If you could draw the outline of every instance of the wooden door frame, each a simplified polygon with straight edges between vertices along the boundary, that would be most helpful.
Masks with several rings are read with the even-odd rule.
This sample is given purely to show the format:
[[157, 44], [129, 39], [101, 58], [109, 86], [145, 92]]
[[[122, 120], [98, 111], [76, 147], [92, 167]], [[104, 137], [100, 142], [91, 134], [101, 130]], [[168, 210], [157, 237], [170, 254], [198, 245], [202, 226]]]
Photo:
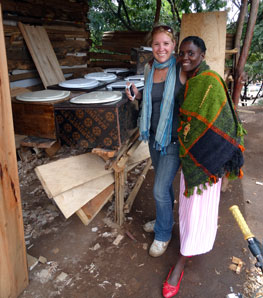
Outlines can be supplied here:
[[0, 259], [0, 297], [16, 298], [25, 288], [28, 284], [28, 274], [25, 243], [24, 238], [24, 231], [21, 202], [18, 173], [12, 113], [10, 92], [7, 63], [2, 16], [2, 7], [0, 6], [0, 94]]

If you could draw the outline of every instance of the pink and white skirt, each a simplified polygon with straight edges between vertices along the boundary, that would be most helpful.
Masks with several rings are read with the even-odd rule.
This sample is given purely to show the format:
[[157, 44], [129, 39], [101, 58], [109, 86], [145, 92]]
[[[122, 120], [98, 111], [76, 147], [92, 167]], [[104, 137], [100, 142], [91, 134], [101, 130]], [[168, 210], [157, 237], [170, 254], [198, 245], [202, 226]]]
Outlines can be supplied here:
[[222, 179], [219, 179], [219, 181], [211, 186], [207, 182], [207, 190], [203, 190], [203, 186], [199, 187], [204, 191], [201, 195], [197, 195], [196, 189], [191, 197], [184, 197], [185, 186], [183, 173], [181, 171], [180, 184], [179, 207], [180, 242], [180, 253], [185, 256], [190, 256], [202, 254], [212, 250], [216, 237], [218, 222], [218, 213], [220, 197]]

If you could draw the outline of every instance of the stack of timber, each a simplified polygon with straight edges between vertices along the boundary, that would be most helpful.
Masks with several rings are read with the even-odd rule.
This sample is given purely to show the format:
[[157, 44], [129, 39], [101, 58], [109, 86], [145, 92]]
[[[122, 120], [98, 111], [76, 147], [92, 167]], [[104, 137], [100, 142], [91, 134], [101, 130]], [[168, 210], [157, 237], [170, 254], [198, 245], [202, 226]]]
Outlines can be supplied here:
[[133, 60], [131, 56], [131, 48], [138, 48], [146, 45], [146, 41], [148, 32], [142, 31], [110, 31], [108, 32], [104, 32], [102, 40], [102, 46], [98, 47], [98, 49], [106, 51], [108, 53], [92, 53], [91, 51], [89, 55], [90, 59], [89, 65], [93, 67], [97, 66], [105, 68], [108, 67], [126, 67], [130, 68], [135, 66], [137, 60]]
[[[54, 200], [56, 204], [66, 218], [68, 218], [74, 214], [78, 215], [83, 224], [88, 225], [94, 218], [102, 208], [114, 195], [115, 178], [113, 169], [105, 169], [105, 160], [95, 153], [88, 153], [63, 159], [36, 167], [35, 171], [48, 197]], [[134, 168], [139, 163], [150, 158], [147, 144], [141, 143], [129, 158], [127, 164], [126, 172]], [[140, 187], [141, 183], [139, 180], [137, 186]]]
[[[144, 64], [151, 58], [150, 52], [141, 51], [140, 48], [142, 46], [149, 46], [147, 39], [148, 31], [110, 31], [108, 32], [104, 32], [102, 40], [102, 46], [96, 47], [100, 50], [105, 52], [104, 53], [90, 52], [89, 55], [89, 66], [94, 67], [100, 67], [104, 68], [109, 67], [121, 67], [136, 68], [136, 74], [142, 74]], [[234, 40], [234, 34], [226, 34], [226, 60], [231, 60], [236, 52], [233, 48]], [[175, 35], [177, 42], [179, 39], [180, 33], [178, 31]], [[178, 51], [178, 41], [177, 43], [176, 48], [176, 52]]]
[[[89, 8], [86, 1], [82, 0], [75, 2], [68, 0], [63, 1], [57, 0], [39, 0], [41, 1], [28, 0], [22, 1], [6, 0], [1, 1], [3, 13], [5, 41], [7, 54], [9, 77], [11, 83], [28, 79], [40, 79], [39, 76], [22, 34], [18, 26], [19, 22], [32, 25], [43, 26], [47, 33], [60, 66], [65, 67], [62, 70], [64, 74], [73, 74], [87, 68], [88, 60], [88, 53], [91, 45], [90, 34], [87, 28], [88, 21], [87, 16]], [[39, 85], [27, 87], [32, 91], [43, 89], [43, 86], [39, 80]]]

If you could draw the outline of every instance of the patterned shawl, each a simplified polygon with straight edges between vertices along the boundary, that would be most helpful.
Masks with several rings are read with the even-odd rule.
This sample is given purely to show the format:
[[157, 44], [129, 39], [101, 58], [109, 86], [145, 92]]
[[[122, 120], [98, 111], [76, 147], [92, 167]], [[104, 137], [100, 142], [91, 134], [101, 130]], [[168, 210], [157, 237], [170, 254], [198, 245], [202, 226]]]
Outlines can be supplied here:
[[149, 133], [151, 121], [152, 105], [152, 99], [151, 97], [153, 81], [153, 76], [155, 68], [161, 69], [169, 66], [167, 73], [161, 106], [160, 117], [157, 128], [155, 139], [155, 148], [165, 154], [167, 145], [168, 146], [171, 141], [172, 123], [173, 118], [174, 102], [174, 90], [176, 78], [176, 60], [173, 55], [169, 60], [161, 64], [154, 60], [152, 67], [147, 77], [144, 90], [143, 97], [143, 102], [141, 115], [140, 122], [140, 139], [147, 141], [149, 138]]
[[232, 101], [228, 93], [227, 88], [223, 80], [218, 73], [209, 69], [204, 60], [197, 71], [195, 76], [189, 79], [186, 83], [184, 94], [184, 98], [180, 110], [180, 126], [178, 130], [178, 134], [180, 145], [180, 157], [185, 180], [185, 196], [190, 197], [193, 193], [196, 186], [197, 188], [197, 193], [201, 194], [202, 192], [199, 186], [203, 184], [206, 189], [205, 183], [216, 183], [219, 177], [226, 175], [229, 178], [234, 179], [242, 176], [243, 154], [244, 149], [243, 144], [243, 136], [246, 132], [242, 126]]

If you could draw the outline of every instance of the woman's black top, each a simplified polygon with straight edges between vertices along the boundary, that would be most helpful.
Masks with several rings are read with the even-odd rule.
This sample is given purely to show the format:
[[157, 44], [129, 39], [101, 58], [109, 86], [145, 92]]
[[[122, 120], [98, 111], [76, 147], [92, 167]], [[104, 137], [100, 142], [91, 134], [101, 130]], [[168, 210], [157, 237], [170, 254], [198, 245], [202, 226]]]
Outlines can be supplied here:
[[[157, 83], [153, 83], [152, 90], [152, 108], [151, 123], [150, 134], [156, 134], [158, 123], [160, 116], [160, 110], [165, 83], [165, 81], [163, 82]], [[179, 75], [180, 73], [180, 68], [179, 63], [176, 67], [176, 80], [174, 92], [174, 110], [173, 115], [172, 136], [172, 142], [177, 141], [178, 137], [177, 134], [178, 122], [179, 106], [179, 102], [177, 97], [180, 89], [184, 86], [183, 85], [180, 81]]]

